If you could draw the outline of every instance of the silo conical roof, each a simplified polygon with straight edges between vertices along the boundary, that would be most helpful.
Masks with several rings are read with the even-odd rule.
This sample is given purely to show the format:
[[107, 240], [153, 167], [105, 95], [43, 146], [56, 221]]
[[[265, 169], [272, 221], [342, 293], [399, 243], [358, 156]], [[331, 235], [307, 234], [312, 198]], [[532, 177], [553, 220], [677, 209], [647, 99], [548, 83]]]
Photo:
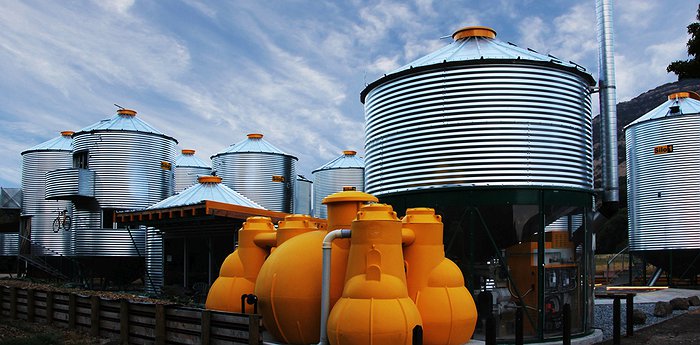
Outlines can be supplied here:
[[183, 149], [180, 155], [176, 158], [175, 165], [177, 167], [186, 167], [207, 168], [211, 168], [210, 165], [194, 155], [196, 150]]
[[314, 173], [322, 170], [337, 169], [360, 168], [364, 168], [365, 164], [363, 159], [357, 156], [355, 151], [343, 151], [343, 154], [337, 157], [329, 162], [318, 168], [313, 171]]
[[219, 202], [254, 208], [264, 209], [263, 207], [246, 197], [222, 184], [221, 183], [221, 178], [216, 176], [199, 176], [198, 183], [184, 190], [178, 194], [163, 200], [147, 208], [150, 209], [158, 209], [196, 204], [206, 200]]
[[125, 109], [119, 109], [117, 114], [110, 118], [102, 120], [87, 127], [83, 128], [75, 133], [76, 135], [89, 132], [106, 131], [124, 131], [148, 133], [165, 137], [173, 140], [177, 142], [174, 138], [163, 133], [136, 116], [137, 112], [133, 110]]
[[71, 131], [63, 131], [60, 136], [59, 136], [30, 148], [20, 153], [23, 154], [35, 151], [72, 151], [73, 147], [72, 146], [73, 141], [71, 136], [75, 133]]
[[225, 154], [234, 153], [266, 153], [290, 156], [265, 140], [263, 138], [262, 134], [253, 133], [247, 135], [247, 138], [237, 143], [230, 146], [211, 157], [214, 157]]
[[668, 100], [635, 120], [624, 128], [627, 128], [641, 122], [673, 116], [679, 116], [700, 113], [700, 95], [694, 92], [679, 92], [668, 95]]

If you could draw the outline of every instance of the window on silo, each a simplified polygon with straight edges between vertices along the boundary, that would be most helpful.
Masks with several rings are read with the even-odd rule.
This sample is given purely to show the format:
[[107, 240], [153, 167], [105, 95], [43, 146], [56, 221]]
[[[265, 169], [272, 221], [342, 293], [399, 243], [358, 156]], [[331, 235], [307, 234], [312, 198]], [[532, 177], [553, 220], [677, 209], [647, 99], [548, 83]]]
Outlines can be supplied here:
[[88, 150], [80, 150], [82, 151], [78, 151], [73, 154], [73, 168], [84, 169], [88, 169]]

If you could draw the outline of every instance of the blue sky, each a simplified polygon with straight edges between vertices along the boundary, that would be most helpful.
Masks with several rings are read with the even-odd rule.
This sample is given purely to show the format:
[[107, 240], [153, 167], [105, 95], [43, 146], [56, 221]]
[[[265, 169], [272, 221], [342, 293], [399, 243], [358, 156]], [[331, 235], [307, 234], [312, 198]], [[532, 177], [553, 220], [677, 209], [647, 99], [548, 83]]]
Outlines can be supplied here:
[[[436, 1], [429, 0], [331, 1], [218, 1], [172, 0], [20, 1], [0, 0], [0, 167], [0, 187], [20, 186], [21, 151], [57, 136], [62, 130], [77, 130], [116, 113], [113, 103], [136, 110], [142, 119], [178, 140], [181, 148], [193, 148], [203, 160], [253, 132], [263, 133], [270, 143], [299, 158], [298, 172], [306, 175], [347, 149], [363, 152], [363, 107], [359, 100], [360, 91], [379, 76], [451, 42], [443, 38], [462, 26], [483, 25], [496, 29], [499, 39], [582, 64], [597, 80], [597, 53], [594, 0], [548, 0]], [[694, 21], [698, 3], [690, 0], [617, 0], [615, 4], [616, 64], [618, 100], [624, 101], [661, 84], [675, 80], [675, 76], [665, 72], [666, 65], [673, 60], [686, 58], [687, 25]]]

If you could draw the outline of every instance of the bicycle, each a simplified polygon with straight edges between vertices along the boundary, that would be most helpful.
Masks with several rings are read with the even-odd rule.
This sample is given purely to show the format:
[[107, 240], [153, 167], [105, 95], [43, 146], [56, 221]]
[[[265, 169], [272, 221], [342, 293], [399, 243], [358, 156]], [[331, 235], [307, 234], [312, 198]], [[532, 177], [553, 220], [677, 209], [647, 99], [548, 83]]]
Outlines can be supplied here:
[[66, 231], [69, 231], [71, 227], [71, 217], [67, 214], [67, 210], [63, 209], [65, 210], [59, 211], [58, 210], [59, 215], [54, 219], [52, 228], [54, 233], [57, 233], [62, 229]]

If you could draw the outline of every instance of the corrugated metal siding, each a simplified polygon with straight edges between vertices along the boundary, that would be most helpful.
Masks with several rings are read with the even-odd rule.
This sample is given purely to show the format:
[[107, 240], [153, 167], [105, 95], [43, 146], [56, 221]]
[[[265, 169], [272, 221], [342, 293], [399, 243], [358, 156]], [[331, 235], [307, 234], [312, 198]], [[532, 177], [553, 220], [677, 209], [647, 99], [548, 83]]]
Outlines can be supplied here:
[[84, 197], [94, 197], [94, 172], [88, 169], [83, 169], [72, 168], [68, 169], [60, 169], [48, 172], [46, 176], [46, 199], [52, 199], [81, 196]]
[[160, 230], [150, 227], [146, 231], [145, 256], [146, 271], [147, 273], [145, 281], [146, 282], [145, 286], [146, 292], [157, 294], [160, 293], [164, 284], [163, 239]]
[[[696, 249], [700, 247], [700, 114], [676, 116], [642, 122], [629, 127], [626, 131], [629, 234], [630, 249], [634, 251], [676, 249]], [[663, 145], [673, 145], [673, 153], [654, 154], [654, 147]]]
[[197, 184], [197, 177], [205, 175], [211, 175], [211, 168], [199, 167], [180, 166], [176, 166], [174, 169], [175, 189], [174, 192], [179, 193], [184, 190], [193, 185]]
[[89, 169], [95, 172], [95, 197], [103, 208], [135, 209], [144, 208], [172, 195], [174, 184], [172, 170], [166, 170], [161, 167], [161, 162], [167, 162], [174, 166], [175, 154], [175, 140], [158, 135], [145, 133], [122, 131], [106, 131], [94, 133], [79, 133], [74, 136], [74, 151], [89, 150]]
[[0, 256], [14, 256], [18, 255], [19, 241], [19, 233], [0, 233]]
[[319, 218], [327, 218], [327, 206], [322, 204], [322, 200], [328, 195], [342, 191], [344, 186], [350, 186], [355, 187], [357, 191], [364, 191], [364, 169], [360, 168], [344, 168], [340, 169], [326, 169], [313, 172], [314, 180], [314, 215]]
[[312, 199], [311, 201], [313, 183], [310, 180], [298, 178], [296, 180], [296, 185], [294, 193], [294, 214], [301, 214], [312, 215]]
[[128, 230], [124, 228], [113, 229], [109, 228], [88, 228], [84, 229], [76, 229], [75, 234], [75, 256], [143, 256], [145, 253], [145, 228], [140, 228]]
[[[218, 154], [212, 158], [212, 164], [216, 174], [222, 178], [222, 183], [247, 197], [269, 210], [290, 213], [294, 211], [294, 191], [296, 176], [296, 159], [292, 156], [268, 153], [255, 153], [241, 152], [237, 153]], [[280, 176], [284, 177], [284, 182], [273, 182], [273, 176]]]
[[504, 64], [486, 63], [440, 68], [389, 80], [371, 90], [367, 95], [365, 104], [366, 124], [365, 164], [366, 192], [376, 195], [427, 188], [477, 186], [532, 186], [563, 187], [593, 190], [591, 102], [587, 82], [579, 75], [560, 69], [524, 63]]
[[63, 200], [45, 200], [46, 173], [56, 169], [70, 168], [72, 164], [72, 156], [70, 151], [33, 151], [22, 154], [22, 215], [31, 217], [31, 239], [49, 249], [40, 253], [32, 253], [38, 255], [54, 255], [58, 253], [70, 256], [72, 240], [70, 231], [53, 232], [52, 225], [60, 210], [70, 210], [70, 202]]

